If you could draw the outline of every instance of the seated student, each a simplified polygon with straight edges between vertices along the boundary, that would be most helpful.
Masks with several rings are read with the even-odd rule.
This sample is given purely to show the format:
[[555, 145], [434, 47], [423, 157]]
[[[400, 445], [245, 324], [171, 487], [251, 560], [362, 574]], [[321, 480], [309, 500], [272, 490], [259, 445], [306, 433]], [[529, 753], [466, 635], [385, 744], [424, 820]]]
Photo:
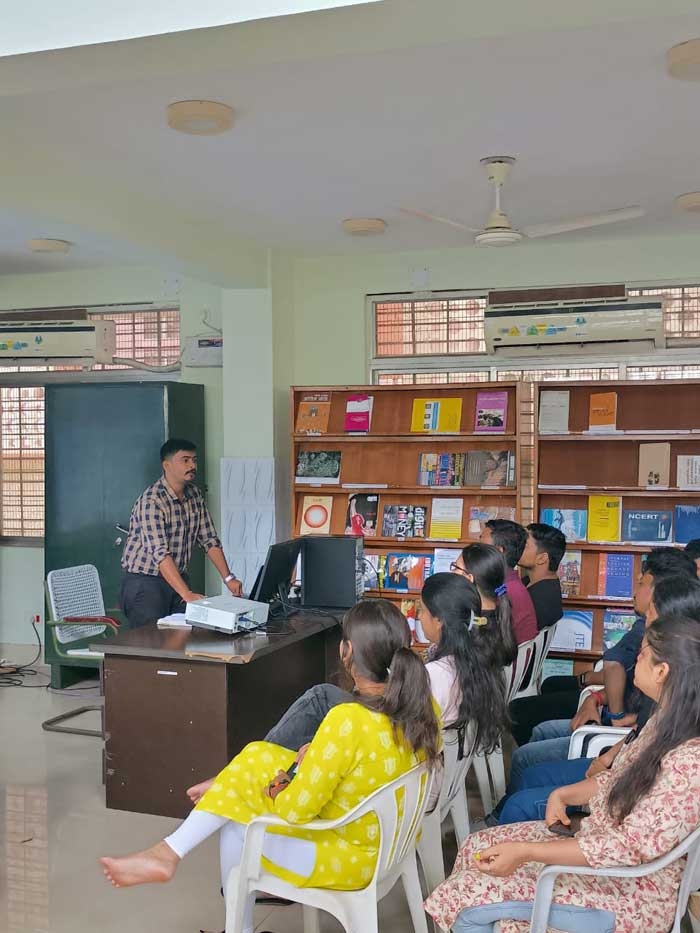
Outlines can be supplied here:
[[524, 574], [523, 581], [532, 600], [536, 614], [538, 630], [550, 627], [560, 620], [563, 613], [561, 586], [557, 570], [566, 549], [566, 540], [561, 531], [546, 523], [532, 523], [527, 526], [527, 540], [518, 564]]
[[493, 546], [482, 543], [474, 543], [465, 547], [460, 555], [450, 568], [452, 572], [462, 574], [477, 587], [481, 601], [481, 614], [494, 624], [494, 632], [499, 632], [500, 665], [505, 666], [510, 665], [517, 658], [517, 646], [511, 624], [511, 608], [505, 585], [507, 567], [503, 553]]
[[[473, 721], [476, 725], [477, 744], [486, 751], [493, 750], [507, 724], [505, 705], [505, 689], [501, 675], [500, 650], [500, 631], [495, 624], [482, 616], [480, 596], [476, 586], [463, 577], [452, 573], [437, 573], [428, 578], [422, 588], [418, 616], [426, 636], [430, 639], [429, 659], [425, 666], [433, 695], [440, 708], [442, 721], [445, 726]], [[323, 684], [309, 689], [295, 702], [267, 735], [266, 741], [296, 750], [311, 741], [327, 712], [339, 703], [347, 702], [350, 696], [333, 684]]]
[[[623, 711], [625, 698], [632, 688], [631, 673], [644, 630], [644, 620], [652, 587], [657, 580], [664, 576], [681, 573], [695, 579], [695, 566], [689, 555], [671, 547], [659, 547], [651, 550], [644, 560], [634, 593], [634, 608], [640, 619], [637, 625], [617, 644], [603, 653], [604, 670], [597, 675], [586, 677], [583, 684], [576, 678], [556, 678], [561, 688], [556, 692], [547, 691], [547, 680], [543, 683], [541, 695], [514, 700], [509, 706], [512, 722], [511, 732], [517, 744], [522, 747], [534, 737], [533, 729], [541, 724], [537, 737], [541, 739], [565, 734], [561, 731], [573, 717], [576, 726], [590, 719], [602, 720], [594, 699], [577, 713], [581, 685], [603, 684], [609, 689], [608, 710], [617, 715]], [[565, 726], [558, 725], [555, 732], [551, 731], [550, 723], [567, 720]]]
[[700, 576], [700, 539], [695, 538], [689, 541], [684, 548], [684, 552], [688, 554], [694, 561], [697, 569], [698, 576]]
[[[528, 930], [536, 884], [542, 865], [567, 865], [599, 868], [643, 865], [668, 853], [700, 825], [700, 639], [697, 620], [665, 616], [649, 627], [635, 666], [635, 683], [659, 708], [639, 736], [625, 745], [611, 769], [556, 791], [549, 797], [544, 821], [512, 824], [472, 834], [461, 847], [451, 876], [429, 896], [425, 907], [443, 931], [485, 933], [499, 920], [503, 933]], [[686, 858], [682, 858], [642, 879], [561, 874], [555, 881], [549, 927], [560, 930], [629, 933], [667, 933], [673, 923], [678, 887]], [[590, 813], [572, 838], [559, 838], [548, 827], [570, 824], [567, 807], [589, 805]]]
[[[378, 822], [372, 813], [360, 818], [340, 832], [305, 833], [304, 824], [315, 819], [335, 819], [350, 811], [371, 793], [425, 760], [432, 770], [438, 760], [440, 728], [423, 663], [410, 648], [410, 628], [398, 608], [386, 599], [364, 600], [349, 611], [344, 620], [340, 656], [355, 685], [353, 700], [331, 710], [303, 755], [262, 741], [250, 744], [218, 775], [210, 789], [199, 798], [195, 809], [173, 834], [149, 849], [123, 858], [101, 858], [106, 877], [117, 887], [170, 880], [184, 856], [216, 831], [220, 833], [222, 882], [240, 861], [247, 823], [262, 814], [275, 814], [288, 821], [289, 827], [268, 829], [263, 849], [266, 870], [295, 885], [348, 890], [364, 888], [375, 870], [379, 846]], [[253, 932], [251, 901], [242, 933]], [[296, 760], [299, 767], [293, 782], [285, 773]]]
[[493, 545], [503, 553], [507, 567], [505, 582], [507, 594], [511, 605], [511, 622], [516, 641], [519, 645], [536, 637], [538, 629], [534, 607], [530, 596], [515, 569], [524, 549], [528, 534], [522, 526], [512, 521], [500, 519], [493, 519], [486, 522], [480, 542]]
[[[560, 741], [560, 758], [532, 765], [521, 772], [521, 762], [516, 764], [516, 775], [511, 774], [509, 785], [509, 795], [504, 802], [499, 819], [500, 824], [542, 819], [549, 794], [557, 787], [576, 782], [611, 767], [618, 753], [626, 740], [622, 739], [609, 748], [595, 759], [583, 758], [567, 760], [569, 736]], [[660, 616], [665, 617], [677, 615], [696, 620], [700, 637], [700, 580], [678, 575], [660, 579], [653, 590], [646, 618], [646, 626], [650, 625]], [[634, 726], [638, 735], [654, 711], [654, 704], [635, 688], [630, 701], [630, 708], [634, 710]], [[555, 739], [548, 743], [551, 753]]]

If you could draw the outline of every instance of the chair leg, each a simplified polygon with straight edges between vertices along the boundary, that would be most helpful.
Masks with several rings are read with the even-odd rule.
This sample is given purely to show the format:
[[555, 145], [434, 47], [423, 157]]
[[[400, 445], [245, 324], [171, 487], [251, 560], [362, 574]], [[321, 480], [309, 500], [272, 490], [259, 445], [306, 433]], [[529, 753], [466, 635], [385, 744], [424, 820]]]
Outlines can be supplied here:
[[[427, 919], [424, 909], [415, 854], [412, 858], [407, 858], [404, 864], [404, 869], [401, 876], [413, 924], [414, 933], [428, 933]], [[366, 933], [363, 928], [362, 933]]]
[[104, 734], [103, 727], [99, 730], [75, 728], [61, 725], [60, 724], [86, 712], [103, 710], [103, 706], [84, 706], [48, 719], [42, 723], [42, 730], [50, 732], [57, 732], [97, 737], [104, 739]]
[[506, 782], [504, 761], [502, 747], [499, 746], [492, 754], [488, 756], [488, 765], [493, 784], [495, 803], [498, 803], [506, 793]]
[[320, 933], [320, 912], [317, 908], [311, 907], [307, 905], [303, 905], [303, 933]]
[[488, 763], [486, 757], [481, 753], [473, 757], [472, 764], [475, 773], [485, 815], [488, 815], [492, 810], [494, 806], [490, 783]]
[[419, 856], [426, 882], [428, 894], [432, 892], [437, 886], [445, 880], [444, 856], [443, 858], [441, 828], [439, 813], [433, 813], [424, 818], [421, 830], [421, 836], [417, 844], [417, 851]]
[[471, 832], [468, 800], [466, 792], [466, 787], [462, 786], [452, 801], [449, 808], [449, 812], [451, 816], [456, 839], [458, 846], [462, 845]]

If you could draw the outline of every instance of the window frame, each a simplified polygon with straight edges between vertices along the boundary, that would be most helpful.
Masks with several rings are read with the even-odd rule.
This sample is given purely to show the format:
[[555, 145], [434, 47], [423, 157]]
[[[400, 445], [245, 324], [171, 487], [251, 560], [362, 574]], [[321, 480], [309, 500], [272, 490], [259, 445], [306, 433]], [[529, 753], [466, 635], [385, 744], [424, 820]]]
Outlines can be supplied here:
[[[140, 369], [128, 368], [89, 370], [82, 369], [55, 371], [50, 372], [36, 366], [35, 371], [11, 372], [0, 372], [0, 388], [45, 388], [50, 385], [83, 383], [87, 384], [104, 383], [157, 382], [179, 382], [182, 371], [182, 353], [184, 341], [180, 306], [165, 302], [161, 304], [141, 303], [137, 305], [115, 306], [76, 306], [76, 310], [87, 310], [88, 318], [92, 314], [98, 315], [124, 313], [153, 313], [176, 310], [180, 316], [180, 369], [161, 372], [152, 372]], [[42, 548], [46, 545], [44, 535], [30, 536], [4, 535], [0, 532], [0, 547], [17, 547]], [[0, 489], [0, 508], [2, 508], [2, 495]], [[3, 309], [8, 310], [33, 310], [31, 309]], [[3, 460], [0, 455], [0, 469]], [[54, 310], [71, 310], [62, 308]]]

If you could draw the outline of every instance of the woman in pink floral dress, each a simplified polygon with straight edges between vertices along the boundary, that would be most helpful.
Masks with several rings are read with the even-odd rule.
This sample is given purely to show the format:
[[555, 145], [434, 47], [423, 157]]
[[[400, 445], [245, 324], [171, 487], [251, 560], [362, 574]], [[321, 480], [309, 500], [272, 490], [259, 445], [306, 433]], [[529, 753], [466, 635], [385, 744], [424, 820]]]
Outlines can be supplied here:
[[[660, 705], [637, 739], [633, 732], [610, 769], [574, 785], [556, 789], [549, 798], [544, 821], [500, 826], [472, 835], [459, 851], [452, 875], [429, 896], [425, 907], [441, 928], [459, 933], [488, 933], [499, 920], [502, 933], [525, 933], [529, 926], [538, 873], [545, 864], [600, 867], [637, 866], [663, 856], [700, 825], [700, 622], [680, 617], [666, 617], [651, 624], [635, 667], [635, 685]], [[555, 884], [549, 929], [577, 933], [667, 933], [673, 924], [677, 893], [685, 858], [643, 878], [602, 878], [561, 874]], [[547, 827], [559, 821], [568, 827], [567, 807], [589, 805], [590, 815], [573, 838], [558, 838]]]

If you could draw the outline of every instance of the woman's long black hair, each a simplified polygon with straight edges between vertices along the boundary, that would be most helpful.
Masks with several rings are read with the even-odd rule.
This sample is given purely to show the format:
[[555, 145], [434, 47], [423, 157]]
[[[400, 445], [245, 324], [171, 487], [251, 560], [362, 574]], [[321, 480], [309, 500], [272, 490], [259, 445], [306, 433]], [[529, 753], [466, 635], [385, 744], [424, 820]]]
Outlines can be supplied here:
[[655, 735], [651, 743], [636, 760], [633, 767], [624, 768], [611, 789], [607, 801], [608, 812], [612, 818], [619, 822], [623, 821], [656, 782], [663, 758], [670, 751], [691, 739], [700, 737], [700, 622], [687, 617], [666, 615], [658, 618], [647, 630], [645, 638], [655, 664], [666, 663], [669, 668], [659, 701]]
[[477, 587], [462, 575], [451, 573], [437, 573], [426, 579], [421, 594], [421, 600], [429, 612], [441, 622], [441, 635], [433, 661], [451, 657], [456, 668], [457, 682], [461, 694], [458, 720], [459, 724], [473, 723], [475, 731], [475, 750], [489, 752], [494, 750], [508, 726], [508, 718], [505, 683], [499, 653], [494, 651], [494, 622], [483, 619], [481, 615], [481, 601]]
[[[382, 696], [365, 696], [356, 691], [356, 700], [371, 709], [385, 714], [391, 721], [397, 738], [400, 731], [414, 752], [423, 751], [428, 764], [432, 766], [439, 754], [439, 728], [433, 704], [430, 682], [422, 660], [411, 650], [411, 633], [407, 621], [395, 604], [385, 599], [368, 599], [358, 602], [346, 615], [343, 622], [343, 642], [352, 644], [352, 655], [348, 662], [351, 674], [358, 674], [374, 683], [387, 685]], [[343, 646], [343, 661], [349, 656], [349, 647]]]
[[473, 543], [463, 549], [461, 558], [465, 568], [473, 577], [476, 585], [481, 594], [496, 602], [495, 616], [497, 628], [491, 632], [495, 651], [500, 651], [499, 662], [503, 667], [513, 663], [517, 656], [518, 648], [511, 624], [511, 603], [505, 592], [506, 561], [501, 551], [491, 545], [480, 543]]

